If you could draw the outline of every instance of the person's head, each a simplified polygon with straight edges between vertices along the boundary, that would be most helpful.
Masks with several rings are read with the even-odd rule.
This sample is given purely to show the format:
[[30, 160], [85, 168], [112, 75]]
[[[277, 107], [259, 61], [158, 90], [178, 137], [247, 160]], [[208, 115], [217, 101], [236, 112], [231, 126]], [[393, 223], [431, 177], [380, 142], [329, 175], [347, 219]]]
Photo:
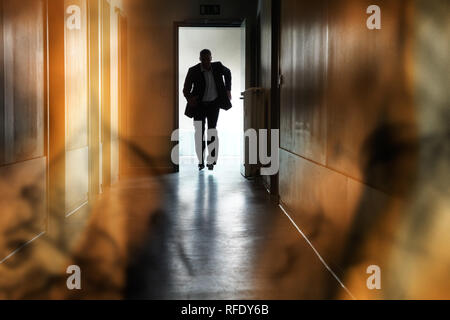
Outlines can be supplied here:
[[212, 59], [212, 55], [210, 50], [208, 49], [203, 49], [200, 53], [200, 59], [201, 63], [204, 68], [209, 69], [211, 64]]

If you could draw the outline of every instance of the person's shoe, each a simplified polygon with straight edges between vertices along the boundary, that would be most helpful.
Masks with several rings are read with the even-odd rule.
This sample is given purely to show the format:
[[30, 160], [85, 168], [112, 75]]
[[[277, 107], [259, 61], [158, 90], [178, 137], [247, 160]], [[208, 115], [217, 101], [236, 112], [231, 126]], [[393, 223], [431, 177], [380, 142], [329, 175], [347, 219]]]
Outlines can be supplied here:
[[199, 171], [202, 171], [205, 167], [205, 165], [204, 164], [200, 164], [198, 165]]
[[207, 165], [208, 169], [208, 170], [212, 171], [214, 168], [214, 164], [209, 164]]

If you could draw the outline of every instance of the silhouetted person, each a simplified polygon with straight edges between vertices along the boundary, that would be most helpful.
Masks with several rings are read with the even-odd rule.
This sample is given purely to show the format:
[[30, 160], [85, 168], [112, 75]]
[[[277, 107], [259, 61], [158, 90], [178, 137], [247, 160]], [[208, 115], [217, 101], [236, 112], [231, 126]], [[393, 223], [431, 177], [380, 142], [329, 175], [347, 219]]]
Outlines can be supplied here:
[[190, 68], [186, 77], [184, 85], [183, 93], [187, 100], [185, 115], [194, 119], [196, 152], [199, 163], [199, 170], [204, 169], [205, 165], [204, 156], [206, 142], [204, 136], [206, 119], [208, 123], [208, 148], [209, 154], [207, 160], [208, 169], [212, 171], [217, 161], [218, 153], [218, 137], [216, 128], [220, 109], [228, 110], [232, 107], [231, 102], [231, 92], [232, 78], [230, 70], [219, 62], [215, 62], [211, 63], [212, 59], [211, 50], [205, 49], [200, 52], [200, 63]]

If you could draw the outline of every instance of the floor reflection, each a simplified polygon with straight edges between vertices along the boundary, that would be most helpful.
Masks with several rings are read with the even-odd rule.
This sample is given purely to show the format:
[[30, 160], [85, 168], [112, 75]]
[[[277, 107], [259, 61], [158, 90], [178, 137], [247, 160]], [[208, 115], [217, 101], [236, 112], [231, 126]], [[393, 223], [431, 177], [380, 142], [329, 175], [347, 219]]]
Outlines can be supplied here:
[[[139, 177], [124, 179], [103, 194], [90, 208], [85, 216], [76, 214], [60, 221], [62, 239], [47, 233], [18, 251], [14, 256], [0, 264], [0, 297], [4, 299], [183, 299], [240, 299], [281, 298], [294, 299], [323, 298], [339, 285], [324, 268], [311, 249], [300, 237], [289, 221], [259, 182], [246, 180], [240, 175], [238, 162], [228, 161], [217, 166], [215, 170], [198, 172], [195, 166], [181, 167], [180, 173], [145, 178]], [[78, 265], [81, 269], [82, 290], [68, 290], [66, 284], [68, 276], [66, 270], [69, 265]], [[27, 207], [23, 204], [12, 207]]]
[[[254, 220], [263, 217], [268, 211], [249, 210], [245, 202], [252, 199], [251, 184], [240, 176], [238, 167], [218, 166], [214, 172], [203, 171], [198, 172], [188, 167], [181, 168], [181, 173], [168, 179], [177, 191], [175, 197], [166, 199], [164, 207], [164, 217], [149, 233], [148, 245], [139, 258], [130, 269], [130, 285], [128, 289], [128, 297], [134, 298], [187, 299], [226, 298], [245, 297], [252, 289], [251, 277], [252, 265], [256, 253], [255, 238], [250, 235], [254, 226]], [[145, 276], [146, 281], [142, 281], [141, 276]], [[154, 243], [162, 243], [156, 247]]]
[[128, 271], [129, 280], [126, 294], [126, 298], [151, 299], [258, 299], [262, 298], [279, 299], [283, 298], [294, 299], [323, 298], [336, 289], [337, 283], [324, 268], [311, 249], [301, 238], [275, 203], [271, 201], [265, 189], [256, 182], [246, 180], [240, 175], [238, 167], [230, 165], [218, 166], [214, 172], [203, 171], [199, 173], [190, 167], [182, 168], [180, 173], [169, 178], [168, 183], [173, 185], [176, 191], [173, 197], [166, 197], [161, 218], [152, 228], [140, 254], [133, 262]]

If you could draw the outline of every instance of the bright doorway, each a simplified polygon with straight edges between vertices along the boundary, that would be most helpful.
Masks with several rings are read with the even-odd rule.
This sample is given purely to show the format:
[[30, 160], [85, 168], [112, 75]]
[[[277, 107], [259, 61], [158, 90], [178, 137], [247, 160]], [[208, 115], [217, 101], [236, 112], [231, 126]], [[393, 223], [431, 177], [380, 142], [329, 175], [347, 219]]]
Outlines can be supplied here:
[[206, 48], [211, 50], [213, 61], [220, 61], [232, 71], [232, 101], [233, 107], [227, 111], [221, 109], [217, 127], [220, 141], [219, 150], [218, 167], [223, 165], [234, 166], [238, 171], [242, 152], [243, 112], [243, 101], [240, 97], [245, 85], [245, 27], [185, 27], [179, 26], [178, 31], [178, 114], [180, 170], [196, 170], [197, 160], [195, 153], [194, 130], [193, 120], [184, 115], [186, 100], [183, 95], [183, 85], [189, 68], [199, 63], [199, 54], [201, 50]]

